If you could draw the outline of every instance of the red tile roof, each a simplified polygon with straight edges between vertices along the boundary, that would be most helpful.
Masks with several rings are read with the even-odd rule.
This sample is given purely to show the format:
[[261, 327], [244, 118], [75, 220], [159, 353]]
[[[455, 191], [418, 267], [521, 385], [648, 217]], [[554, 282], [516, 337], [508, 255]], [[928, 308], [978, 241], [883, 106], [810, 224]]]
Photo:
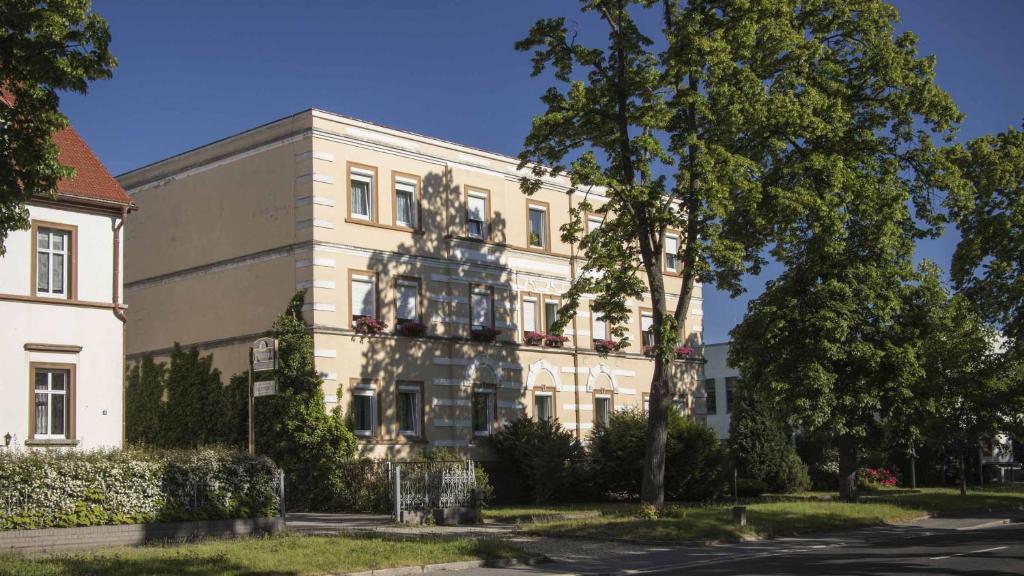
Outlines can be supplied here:
[[75, 169], [76, 173], [72, 179], [59, 181], [57, 188], [58, 194], [130, 205], [131, 200], [124, 190], [95, 155], [73, 127], [68, 127], [53, 135], [53, 141], [59, 148], [59, 160], [61, 164]]

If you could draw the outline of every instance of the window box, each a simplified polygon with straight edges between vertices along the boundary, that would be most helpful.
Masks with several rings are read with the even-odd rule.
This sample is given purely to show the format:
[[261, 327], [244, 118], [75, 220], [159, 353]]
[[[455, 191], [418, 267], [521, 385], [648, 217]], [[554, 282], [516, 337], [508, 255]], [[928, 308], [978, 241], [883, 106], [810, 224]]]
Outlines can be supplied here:
[[693, 350], [690, 346], [677, 346], [674, 351], [677, 359], [685, 359], [689, 357]]
[[387, 328], [387, 324], [374, 318], [367, 316], [362, 316], [357, 319], [355, 323], [355, 330], [357, 334], [366, 335], [378, 335], [383, 333]]
[[643, 354], [648, 357], [654, 357], [656, 354], [656, 346], [652, 345], [644, 345], [643, 348]]
[[410, 337], [422, 337], [426, 335], [427, 331], [427, 327], [423, 322], [411, 321], [400, 322], [396, 328], [396, 332], [398, 335]]
[[555, 334], [550, 334], [544, 337], [544, 341], [545, 345], [549, 347], [562, 348], [569, 338], [561, 335]]
[[524, 343], [528, 345], [535, 346], [539, 346], [544, 342], [545, 338], [544, 334], [534, 331], [529, 331], [524, 333]]
[[502, 330], [488, 327], [476, 327], [471, 330], [470, 334], [472, 341], [479, 342], [489, 343], [494, 342], [501, 333]]
[[593, 342], [594, 349], [602, 355], [617, 351], [623, 346], [623, 342], [618, 342], [613, 339], [595, 339]]

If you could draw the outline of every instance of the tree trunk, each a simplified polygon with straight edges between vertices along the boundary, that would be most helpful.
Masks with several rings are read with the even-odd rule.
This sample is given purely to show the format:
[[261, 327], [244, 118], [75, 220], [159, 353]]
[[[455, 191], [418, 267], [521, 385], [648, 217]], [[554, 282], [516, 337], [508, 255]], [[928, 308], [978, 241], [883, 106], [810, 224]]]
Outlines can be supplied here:
[[655, 367], [648, 404], [648, 423], [641, 491], [641, 502], [660, 508], [664, 504], [665, 452], [666, 448], [668, 416], [671, 405], [671, 394], [669, 389], [666, 362], [659, 356], [655, 357]]
[[839, 456], [839, 491], [841, 499], [847, 501], [857, 501], [857, 484], [858, 454], [856, 443], [852, 440], [843, 438], [838, 442]]
[[967, 447], [965, 442], [959, 451], [959, 468], [960, 492], [962, 496], [966, 496], [967, 491], [966, 456]]

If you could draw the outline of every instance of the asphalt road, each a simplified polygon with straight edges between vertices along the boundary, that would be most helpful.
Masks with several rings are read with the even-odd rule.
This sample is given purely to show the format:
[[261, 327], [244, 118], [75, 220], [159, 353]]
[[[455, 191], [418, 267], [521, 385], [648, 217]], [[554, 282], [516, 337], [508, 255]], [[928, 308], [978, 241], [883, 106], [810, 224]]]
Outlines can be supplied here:
[[459, 573], [465, 576], [538, 576], [574, 574], [632, 576], [671, 574], [685, 574], [689, 576], [766, 576], [789, 575], [866, 576], [910, 575], [987, 576], [1024, 576], [1024, 524], [1009, 524], [970, 530], [908, 528], [879, 528], [820, 538], [775, 540], [764, 542], [718, 546], [669, 548], [649, 547], [618, 555], [574, 556], [570, 550], [556, 562], [529, 567], [502, 569], [481, 569]]

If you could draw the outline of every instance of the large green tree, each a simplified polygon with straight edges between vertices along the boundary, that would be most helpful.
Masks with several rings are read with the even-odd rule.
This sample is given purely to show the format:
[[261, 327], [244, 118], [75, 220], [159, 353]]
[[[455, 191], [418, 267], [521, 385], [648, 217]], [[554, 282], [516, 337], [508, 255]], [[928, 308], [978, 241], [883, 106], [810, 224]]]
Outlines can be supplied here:
[[1000, 134], [984, 136], [969, 142], [966, 146], [952, 149], [950, 155], [969, 185], [959, 194], [950, 196], [951, 215], [961, 235], [953, 260], [951, 275], [958, 288], [975, 301], [988, 320], [1004, 326], [1005, 332], [1019, 352], [1024, 338], [1024, 192], [1024, 132], [1012, 128]]
[[4, 241], [10, 231], [28, 227], [28, 215], [23, 203], [36, 194], [53, 194], [59, 181], [73, 175], [73, 170], [59, 164], [57, 147], [52, 142], [52, 135], [69, 124], [59, 110], [59, 90], [86, 94], [89, 81], [109, 78], [117, 62], [109, 51], [110, 35], [107, 23], [92, 11], [90, 0], [4, 0], [0, 5], [0, 93], [7, 104], [0, 103], [0, 255], [5, 254]]
[[[824, 265], [853, 249], [866, 267], [874, 256], [902, 261], [906, 237], [916, 230], [900, 209], [913, 199], [927, 221], [933, 220], [927, 195], [933, 187], [936, 154], [927, 130], [945, 135], [960, 115], [948, 96], [934, 85], [933, 60], [919, 57], [913, 34], [895, 34], [896, 10], [879, 0], [696, 0], [682, 4], [674, 1], [582, 0], [582, 12], [597, 15], [608, 32], [604, 45], [590, 45], [562, 18], [539, 20], [517, 48], [533, 51], [534, 75], [551, 67], [561, 87], [551, 87], [542, 98], [547, 110], [535, 119], [519, 159], [533, 174], [521, 184], [527, 194], [540, 188], [542, 176], [569, 172], [573, 185], [582, 192], [599, 185], [608, 201], [598, 207], [582, 202], [562, 229], [563, 240], [578, 244], [586, 261], [563, 306], [560, 323], [572, 317], [584, 292], [596, 294], [593, 309], [614, 324], [628, 318], [627, 299], [651, 294], [656, 350], [651, 390], [642, 500], [659, 506], [663, 501], [666, 430], [672, 390], [669, 366], [698, 280], [737, 295], [743, 274], [759, 272], [767, 253], [791, 267], [813, 251]], [[659, 267], [664, 235], [667, 228], [683, 230], [682, 285], [678, 298], [671, 302]], [[848, 242], [841, 236], [862, 224], [847, 211], [865, 212], [880, 207], [892, 219], [876, 219], [886, 238]], [[606, 215], [599, 232], [584, 236], [583, 217], [591, 210]], [[659, 25], [646, 32], [640, 29], [640, 13], [655, 9]], [[799, 276], [817, 283], [817, 275], [808, 271]]]

